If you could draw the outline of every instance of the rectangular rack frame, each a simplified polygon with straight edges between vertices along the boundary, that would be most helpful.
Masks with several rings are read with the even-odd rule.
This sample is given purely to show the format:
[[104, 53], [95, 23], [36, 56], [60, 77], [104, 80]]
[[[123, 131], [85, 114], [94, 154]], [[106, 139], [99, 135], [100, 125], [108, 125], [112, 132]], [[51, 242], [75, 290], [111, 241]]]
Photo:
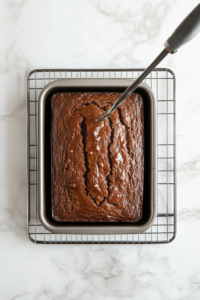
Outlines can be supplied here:
[[50, 82], [61, 79], [109, 79], [129, 79], [136, 80], [144, 69], [100, 69], [96, 70], [92, 69], [84, 69], [80, 70], [72, 69], [55, 69], [34, 70], [28, 75], [27, 82], [27, 155], [28, 199], [28, 207], [27, 229], [29, 238], [33, 243], [50, 244], [145, 244], [168, 243], [172, 241], [176, 235], [176, 110], [175, 87], [175, 75], [171, 70], [164, 68], [157, 68], [151, 72], [144, 81], [151, 87], [156, 98], [157, 108], [157, 161], [158, 169], [157, 174], [158, 178], [157, 215], [153, 226], [145, 232], [141, 234], [107, 235], [77, 235], [55, 234], [48, 232], [42, 225], [39, 219], [38, 214], [37, 200], [38, 194], [38, 101], [40, 93], [44, 86]]

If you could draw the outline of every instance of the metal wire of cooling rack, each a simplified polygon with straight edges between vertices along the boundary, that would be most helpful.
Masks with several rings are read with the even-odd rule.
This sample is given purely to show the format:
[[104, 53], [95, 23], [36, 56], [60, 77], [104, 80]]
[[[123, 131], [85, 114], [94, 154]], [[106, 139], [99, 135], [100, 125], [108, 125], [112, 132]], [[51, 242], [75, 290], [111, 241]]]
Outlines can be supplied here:
[[52, 81], [60, 79], [91, 79], [97, 78], [108, 79], [137, 79], [144, 69], [100, 69], [96, 70], [92, 69], [84, 69], [80, 70], [72, 69], [54, 69], [34, 70], [28, 75], [27, 82], [27, 107], [28, 111], [27, 120], [27, 146], [28, 196], [28, 207], [27, 229], [29, 238], [33, 243], [48, 244], [150, 244], [169, 243], [175, 238], [176, 234], [176, 126], [175, 74], [170, 70], [163, 68], [157, 68], [151, 72], [144, 81], [151, 87], [156, 98], [157, 108], [157, 161], [158, 169], [157, 173], [158, 183], [157, 189], [158, 193], [157, 198], [157, 215], [153, 226], [143, 233], [131, 235], [130, 234], [118, 235], [78, 235], [54, 234], [47, 231], [41, 223], [38, 214], [37, 200], [38, 188], [38, 131], [38, 101], [39, 95], [44, 86]]

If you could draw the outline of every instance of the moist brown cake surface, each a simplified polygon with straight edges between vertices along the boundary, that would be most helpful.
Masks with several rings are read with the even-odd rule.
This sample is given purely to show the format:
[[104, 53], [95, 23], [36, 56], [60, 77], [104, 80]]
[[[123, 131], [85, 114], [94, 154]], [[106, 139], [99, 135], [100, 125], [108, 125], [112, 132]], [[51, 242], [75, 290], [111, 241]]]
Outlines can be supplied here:
[[57, 93], [52, 96], [51, 103], [51, 184], [52, 206], [52, 216], [55, 221], [62, 222], [110, 222], [114, 221], [131, 222], [137, 222], [142, 218], [143, 212], [144, 159], [144, 131], [143, 108], [143, 98], [138, 94], [133, 94], [124, 101], [117, 110], [112, 113], [109, 119], [98, 123], [93, 121], [98, 117], [114, 103], [122, 93], [110, 92], [72, 92], [70, 93]]

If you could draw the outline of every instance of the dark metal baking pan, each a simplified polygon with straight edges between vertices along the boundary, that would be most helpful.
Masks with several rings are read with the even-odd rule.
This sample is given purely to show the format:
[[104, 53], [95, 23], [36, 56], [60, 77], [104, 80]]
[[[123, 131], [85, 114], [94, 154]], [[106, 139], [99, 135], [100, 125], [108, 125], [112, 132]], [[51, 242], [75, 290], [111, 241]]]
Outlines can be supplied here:
[[156, 215], [157, 179], [157, 169], [156, 124], [156, 107], [155, 98], [151, 89], [147, 84], [143, 83], [137, 88], [135, 92], [140, 94], [144, 100], [144, 137], [145, 141], [144, 176], [143, 219], [136, 223], [116, 222], [101, 222], [93, 223], [87, 222], [83, 223], [61, 222], [54, 221], [51, 214], [51, 181], [50, 158], [50, 139], [51, 117], [51, 99], [52, 95], [58, 92], [72, 92], [91, 91], [100, 92], [105, 91], [123, 92], [133, 81], [121, 79], [120, 80], [106, 79], [65, 79], [52, 82], [45, 86], [40, 95], [39, 102], [39, 128], [38, 141], [39, 159], [38, 172], [39, 176], [38, 187], [38, 199], [39, 215], [41, 222], [46, 229], [52, 233], [71, 234], [129, 234], [142, 233], [152, 226]]

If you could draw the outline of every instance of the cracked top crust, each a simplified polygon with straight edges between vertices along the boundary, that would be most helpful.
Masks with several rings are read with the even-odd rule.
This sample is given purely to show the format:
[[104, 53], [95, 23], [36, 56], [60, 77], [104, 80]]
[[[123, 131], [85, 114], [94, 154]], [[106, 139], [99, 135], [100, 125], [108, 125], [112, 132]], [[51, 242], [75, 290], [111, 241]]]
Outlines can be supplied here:
[[70, 93], [58, 93], [54, 94], [51, 100], [51, 184], [52, 206], [52, 216], [55, 221], [62, 222], [137, 222], [142, 218], [143, 212], [144, 159], [144, 131], [143, 108], [143, 98], [138, 94], [133, 94], [124, 101], [117, 110], [112, 113], [109, 119], [98, 123], [93, 121], [108, 109], [119, 97], [122, 93], [108, 92], [72, 92]]

